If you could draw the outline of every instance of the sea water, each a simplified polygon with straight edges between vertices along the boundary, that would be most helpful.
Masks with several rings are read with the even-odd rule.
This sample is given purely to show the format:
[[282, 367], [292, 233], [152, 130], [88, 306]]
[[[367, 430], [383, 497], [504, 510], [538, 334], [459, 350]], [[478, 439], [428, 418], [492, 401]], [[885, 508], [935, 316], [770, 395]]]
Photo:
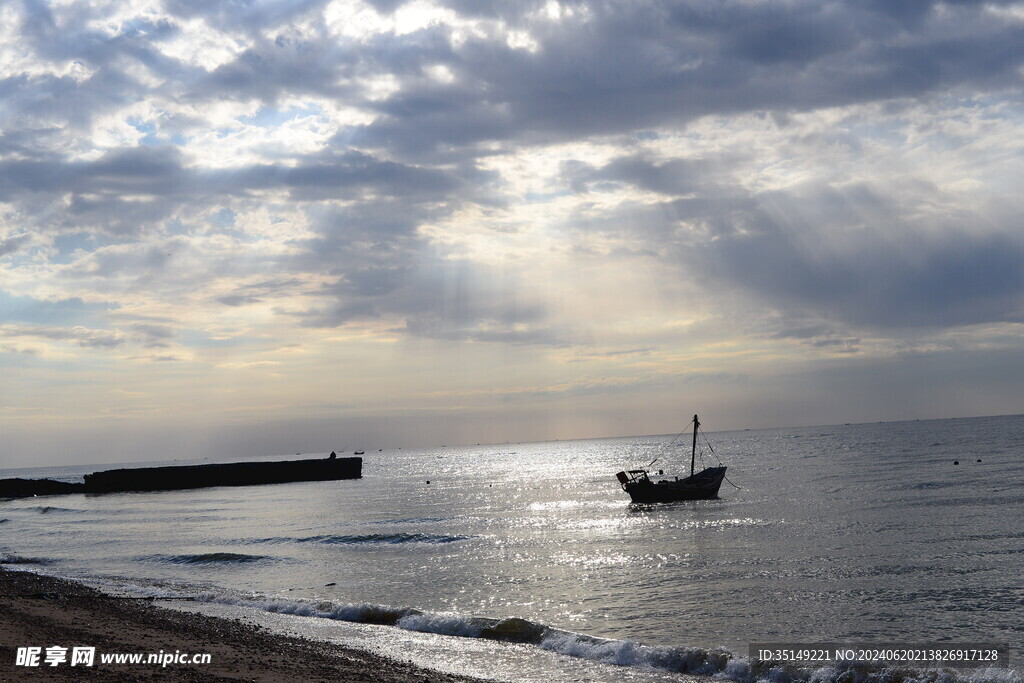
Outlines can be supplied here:
[[[1016, 416], [708, 433], [701, 439], [696, 466], [726, 464], [729, 468], [718, 499], [651, 506], [632, 506], [615, 479], [616, 471], [649, 465], [669, 476], [689, 473], [690, 437], [672, 442], [673, 435], [438, 448], [366, 449], [361, 480], [161, 492], [62, 496], [0, 501], [0, 559], [23, 568], [79, 579], [127, 594], [194, 598], [169, 604], [247, 617], [281, 630], [354, 644], [431, 666], [504, 680], [686, 680], [710, 676], [728, 680], [828, 680], [841, 675], [827, 664], [796, 669], [766, 668], [747, 657], [750, 643], [872, 643], [893, 647], [924, 643], [1009, 644], [1011, 669], [947, 669], [938, 680], [1019, 680], [1024, 641], [1024, 416]], [[105, 466], [0, 471], [0, 477], [47, 477], [71, 481]], [[868, 680], [936, 680], [934, 669], [867, 667]]]

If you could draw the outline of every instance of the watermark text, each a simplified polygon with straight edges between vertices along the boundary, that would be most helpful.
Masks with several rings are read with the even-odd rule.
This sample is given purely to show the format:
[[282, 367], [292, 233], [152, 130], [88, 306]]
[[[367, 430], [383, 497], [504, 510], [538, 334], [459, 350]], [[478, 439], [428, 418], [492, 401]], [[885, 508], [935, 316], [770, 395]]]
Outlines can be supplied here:
[[210, 653], [184, 653], [178, 650], [143, 653], [125, 653], [97, 652], [95, 647], [76, 646], [71, 648], [58, 645], [50, 646], [26, 646], [17, 648], [15, 662], [16, 666], [33, 667], [56, 667], [60, 666], [79, 667], [91, 667], [97, 664], [104, 665], [142, 665], [166, 667], [173, 665], [197, 665], [210, 664], [212, 657]]
[[1009, 666], [1009, 645], [987, 643], [875, 644], [805, 643], [752, 643], [749, 647], [749, 657], [768, 663], [837, 664], [860, 662], [930, 668], [937, 667], [949, 667], [958, 668]]

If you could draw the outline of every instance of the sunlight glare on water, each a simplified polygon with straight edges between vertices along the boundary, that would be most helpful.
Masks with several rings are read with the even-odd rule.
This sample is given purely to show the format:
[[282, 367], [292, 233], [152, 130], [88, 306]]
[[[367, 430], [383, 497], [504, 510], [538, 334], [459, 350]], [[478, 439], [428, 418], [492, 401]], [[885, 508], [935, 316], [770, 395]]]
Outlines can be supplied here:
[[670, 475], [688, 473], [689, 448], [667, 447], [668, 436], [372, 452], [365, 456], [362, 480], [19, 500], [0, 503], [4, 555], [62, 575], [96, 577], [137, 587], [322, 605], [336, 611], [359, 605], [389, 606], [464, 619], [510, 617], [591, 636], [669, 647], [727, 648], [743, 654], [749, 642], [893, 639], [897, 641], [989, 640], [1024, 645], [1019, 624], [1024, 595], [1019, 579], [1024, 501], [1024, 418], [1009, 417], [709, 434], [716, 452], [703, 451], [705, 465], [728, 464], [728, 479], [718, 499], [657, 506], [632, 506], [613, 476], [618, 470], [656, 463]]

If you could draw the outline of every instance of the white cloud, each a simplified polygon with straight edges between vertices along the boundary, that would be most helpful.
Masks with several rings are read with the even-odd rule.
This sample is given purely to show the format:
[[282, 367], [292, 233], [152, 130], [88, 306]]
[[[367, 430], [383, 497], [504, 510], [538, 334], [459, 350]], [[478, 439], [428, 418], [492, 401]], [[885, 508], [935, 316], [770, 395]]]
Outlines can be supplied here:
[[249, 37], [211, 26], [205, 17], [196, 17], [183, 21], [178, 20], [175, 35], [160, 42], [158, 48], [164, 55], [185, 65], [199, 68], [210, 72], [237, 59], [252, 44]]
[[[41, 393], [56, 356], [102, 386], [104, 371], [143, 364], [152, 380], [145, 404], [194, 417], [185, 397], [210, 387], [204, 374], [216, 367], [245, 405], [219, 405], [212, 390], [206, 409], [224, 414], [266, 415], [344, 382], [359, 399], [344, 408], [353, 415], [392, 410], [466, 410], [465, 400], [543, 395], [547, 409], [591, 411], [572, 424], [593, 424], [623, 387], [648, 387], [663, 400], [684, 366], [729, 386], [707, 400], [762, 400], [772, 374], [812, 360], [825, 376], [843, 363], [876, 369], [904, 354], [971, 355], [1010, 349], [1024, 315], [1020, 275], [1021, 69], [1018, 5], [791, 3], [778, 7], [728, 0], [709, 13], [703, 3], [576, 3], [360, 2], [227, 4], [114, 0], [101, 3], [7, 3], [0, 11], [0, 358], [25, 360], [20, 415], [43, 416]], [[742, 375], [762, 392], [738, 393]], [[99, 397], [81, 414], [100, 414]]]

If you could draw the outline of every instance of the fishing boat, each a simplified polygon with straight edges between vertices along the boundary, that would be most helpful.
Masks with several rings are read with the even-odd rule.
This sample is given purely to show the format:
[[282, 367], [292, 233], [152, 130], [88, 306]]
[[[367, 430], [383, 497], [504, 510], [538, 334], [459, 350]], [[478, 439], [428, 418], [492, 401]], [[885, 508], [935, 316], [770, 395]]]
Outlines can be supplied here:
[[[692, 423], [693, 431], [690, 476], [683, 478], [652, 480], [650, 472], [646, 469], [619, 471], [616, 476], [623, 490], [630, 495], [633, 503], [645, 504], [662, 503], [716, 498], [727, 468], [725, 466], [709, 467], [695, 473], [695, 462], [697, 446], [697, 436], [700, 425], [698, 416], [694, 415]], [[662, 476], [662, 472], [658, 471], [658, 476]]]

